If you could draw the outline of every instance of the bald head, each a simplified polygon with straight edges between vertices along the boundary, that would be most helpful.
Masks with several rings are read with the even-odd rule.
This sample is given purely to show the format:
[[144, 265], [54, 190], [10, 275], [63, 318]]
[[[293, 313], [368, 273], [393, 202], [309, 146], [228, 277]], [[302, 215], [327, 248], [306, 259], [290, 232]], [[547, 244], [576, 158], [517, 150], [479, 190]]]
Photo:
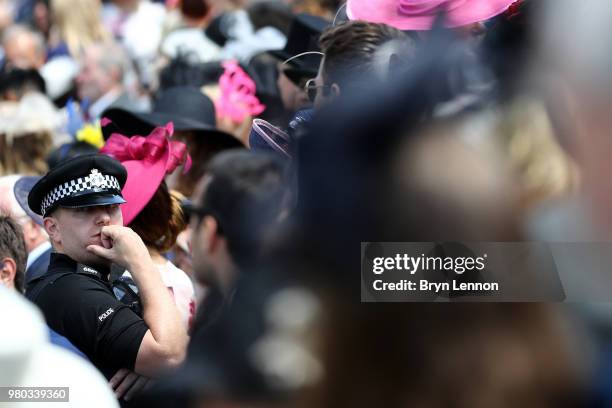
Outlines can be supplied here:
[[0, 177], [0, 212], [4, 213], [16, 218], [26, 217], [25, 212], [18, 203], [13, 192], [14, 186], [16, 182], [22, 175], [10, 175]]

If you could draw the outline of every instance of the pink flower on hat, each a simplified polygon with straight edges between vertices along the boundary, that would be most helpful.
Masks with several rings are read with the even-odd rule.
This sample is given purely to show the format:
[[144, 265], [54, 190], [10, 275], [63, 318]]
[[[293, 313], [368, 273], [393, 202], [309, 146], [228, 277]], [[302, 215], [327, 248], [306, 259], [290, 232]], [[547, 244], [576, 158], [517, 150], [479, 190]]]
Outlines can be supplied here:
[[255, 95], [256, 91], [256, 84], [243, 70], [236, 61], [227, 61], [222, 64], [225, 70], [219, 81], [219, 85], [221, 92], [220, 98], [216, 101], [215, 106], [219, 116], [223, 118], [228, 117], [235, 123], [240, 123], [247, 117], [252, 116], [256, 116], [263, 112], [266, 108]]
[[124, 136], [118, 133], [113, 133], [108, 139], [101, 152], [109, 155], [122, 162], [132, 160], [140, 160], [146, 162], [153, 163], [163, 159], [164, 153], [168, 150], [169, 154], [165, 166], [165, 174], [170, 174], [180, 165], [185, 163], [183, 173], [186, 173], [190, 168], [192, 163], [191, 158], [187, 151], [187, 147], [184, 143], [170, 140], [174, 130], [172, 122], [170, 122], [164, 127], [157, 127], [146, 137], [136, 135], [131, 137]]
[[113, 157], [120, 161], [127, 171], [128, 175], [122, 194], [127, 203], [121, 206], [125, 226], [129, 225], [134, 218], [138, 215], [151, 199], [167, 174], [171, 174], [179, 165], [184, 164], [184, 174], [190, 169], [192, 163], [185, 144], [181, 142], [169, 140], [173, 133], [173, 125], [171, 121], [165, 126], [156, 128], [147, 136], [136, 135], [131, 137], [115, 133], [110, 136], [101, 152]]

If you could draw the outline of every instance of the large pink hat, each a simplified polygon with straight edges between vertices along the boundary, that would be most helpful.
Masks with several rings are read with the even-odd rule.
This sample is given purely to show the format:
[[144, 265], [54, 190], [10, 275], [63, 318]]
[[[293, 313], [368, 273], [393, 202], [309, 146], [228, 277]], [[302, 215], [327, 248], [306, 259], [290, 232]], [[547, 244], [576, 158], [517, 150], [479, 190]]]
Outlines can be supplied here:
[[166, 174], [170, 174], [181, 164], [185, 163], [184, 172], [188, 171], [191, 165], [191, 159], [188, 154], [186, 144], [169, 140], [173, 133], [173, 126], [171, 122], [164, 127], [157, 127], [147, 137], [137, 136], [128, 137], [114, 132], [107, 141], [101, 152], [113, 157], [120, 161], [127, 171], [127, 180], [121, 193], [126, 201], [121, 207], [124, 225], [128, 226], [149, 202], [161, 184]]
[[375, 23], [383, 23], [402, 30], [430, 30], [439, 12], [446, 12], [445, 26], [450, 27], [459, 27], [487, 20], [505, 11], [515, 0], [347, 0], [346, 10], [349, 20], [362, 20]]

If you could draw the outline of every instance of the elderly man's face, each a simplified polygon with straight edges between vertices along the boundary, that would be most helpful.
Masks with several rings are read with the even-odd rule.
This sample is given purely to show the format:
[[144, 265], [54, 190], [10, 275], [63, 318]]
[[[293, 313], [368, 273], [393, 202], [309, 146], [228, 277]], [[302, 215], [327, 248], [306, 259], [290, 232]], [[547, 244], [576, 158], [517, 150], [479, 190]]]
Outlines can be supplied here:
[[31, 35], [25, 33], [23, 34], [17, 35], [5, 43], [4, 46], [5, 57], [7, 62], [10, 66], [22, 69], [28, 69], [32, 68], [37, 69], [41, 68], [45, 61], [44, 50], [38, 49], [35, 38]]
[[96, 48], [91, 48], [86, 51], [83, 57], [81, 69], [76, 79], [78, 95], [81, 100], [87, 99], [90, 103], [94, 103], [117, 85], [117, 80], [114, 74], [103, 68], [103, 57], [100, 50]]
[[77, 208], [59, 208], [50, 216], [44, 219], [46, 229], [56, 250], [67, 255], [78, 262], [86, 264], [107, 264], [108, 261], [95, 255], [87, 250], [87, 245], [102, 245], [101, 236], [101, 230], [103, 226], [114, 225], [122, 225], [124, 221], [118, 204]]

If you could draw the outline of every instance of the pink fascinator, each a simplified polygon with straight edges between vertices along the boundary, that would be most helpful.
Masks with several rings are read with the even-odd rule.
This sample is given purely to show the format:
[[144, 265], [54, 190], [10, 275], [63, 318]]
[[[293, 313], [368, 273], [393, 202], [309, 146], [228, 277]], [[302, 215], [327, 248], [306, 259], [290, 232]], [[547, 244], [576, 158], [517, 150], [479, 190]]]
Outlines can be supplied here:
[[173, 133], [173, 125], [171, 121], [164, 127], [157, 127], [146, 137], [138, 135], [129, 137], [116, 133], [111, 135], [100, 152], [115, 158], [120, 161], [127, 170], [128, 176], [122, 194], [127, 203], [121, 206], [124, 225], [129, 225], [148, 203], [151, 199], [167, 174], [171, 174], [180, 165], [184, 164], [183, 174], [191, 168], [191, 159], [187, 151], [187, 147], [184, 143], [170, 140]]
[[219, 116], [223, 118], [229, 118], [235, 123], [240, 123], [247, 117], [252, 116], [256, 116], [263, 112], [266, 108], [255, 95], [256, 91], [256, 84], [243, 70], [236, 61], [228, 61], [222, 64], [225, 70], [219, 81], [219, 85], [221, 94], [215, 105]]

